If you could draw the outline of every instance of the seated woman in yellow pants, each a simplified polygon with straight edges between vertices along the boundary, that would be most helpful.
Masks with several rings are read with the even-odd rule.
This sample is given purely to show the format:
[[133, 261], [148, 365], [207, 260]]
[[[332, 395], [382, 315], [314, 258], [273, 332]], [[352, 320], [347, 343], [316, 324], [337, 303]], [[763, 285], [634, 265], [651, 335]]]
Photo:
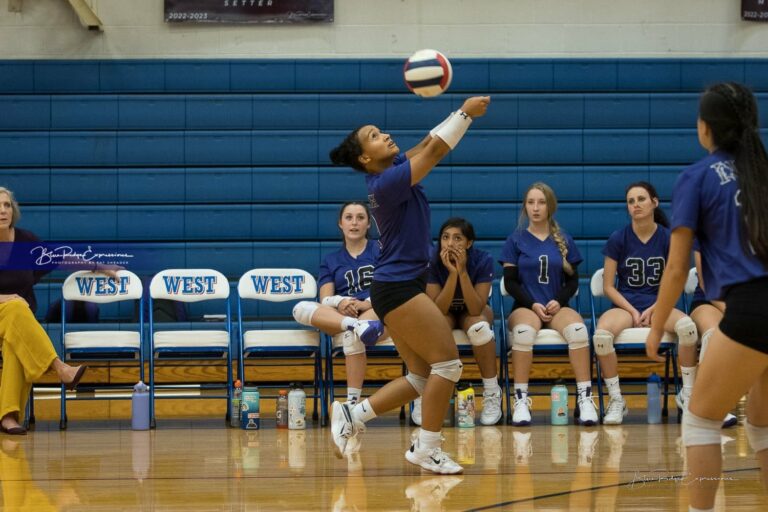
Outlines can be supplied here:
[[[85, 366], [73, 367], [66, 364], [59, 359], [47, 334], [34, 316], [35, 298], [32, 288], [44, 272], [28, 270], [3, 270], [0, 263], [0, 343], [2, 347], [2, 374], [0, 378], [0, 432], [21, 436], [27, 432], [19, 423], [33, 383], [50, 369], [56, 372], [60, 380], [70, 389], [74, 389], [85, 371]], [[29, 242], [38, 240], [32, 233], [13, 227], [20, 217], [20, 211], [11, 191], [0, 186], [0, 242]]]

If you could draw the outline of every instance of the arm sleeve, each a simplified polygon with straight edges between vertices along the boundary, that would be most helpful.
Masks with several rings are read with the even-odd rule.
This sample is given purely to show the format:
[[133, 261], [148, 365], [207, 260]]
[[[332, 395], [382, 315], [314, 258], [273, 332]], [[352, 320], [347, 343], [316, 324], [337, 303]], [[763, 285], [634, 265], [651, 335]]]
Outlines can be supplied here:
[[507, 291], [513, 298], [516, 304], [530, 309], [534, 303], [531, 297], [524, 289], [519, 281], [518, 268], [517, 266], [508, 266], [504, 268], [504, 284]]
[[567, 307], [571, 298], [573, 297], [578, 289], [579, 277], [576, 265], [573, 265], [574, 273], [571, 275], [565, 274], [565, 279], [562, 287], [559, 291], [555, 299], [559, 303], [561, 307]]

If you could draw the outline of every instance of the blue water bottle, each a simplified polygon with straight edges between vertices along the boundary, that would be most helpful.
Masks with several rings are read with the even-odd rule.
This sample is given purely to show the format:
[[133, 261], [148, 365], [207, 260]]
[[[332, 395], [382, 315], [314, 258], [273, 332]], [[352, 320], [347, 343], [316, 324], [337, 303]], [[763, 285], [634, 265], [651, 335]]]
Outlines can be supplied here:
[[147, 385], [140, 381], [134, 386], [134, 390], [132, 396], [132, 405], [131, 428], [134, 430], [149, 430], [150, 426], [149, 409], [149, 389]]
[[561, 379], [557, 380], [551, 390], [551, 425], [568, 425], [568, 390]]
[[661, 379], [654, 371], [647, 381], [647, 422], [650, 424], [656, 424], [661, 423], [662, 410], [661, 399]]

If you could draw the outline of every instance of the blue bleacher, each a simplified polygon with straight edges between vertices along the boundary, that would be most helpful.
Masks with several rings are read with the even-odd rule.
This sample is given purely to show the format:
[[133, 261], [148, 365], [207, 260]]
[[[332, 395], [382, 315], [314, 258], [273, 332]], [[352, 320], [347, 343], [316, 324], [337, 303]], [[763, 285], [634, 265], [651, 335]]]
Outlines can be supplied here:
[[[455, 76], [449, 94], [422, 100], [404, 90], [401, 61], [390, 59], [0, 61], [0, 184], [15, 190], [24, 211], [20, 225], [51, 241], [131, 242], [154, 262], [148, 273], [170, 267], [213, 267], [234, 279], [251, 267], [294, 266], [316, 273], [323, 255], [339, 246], [338, 205], [348, 199], [365, 200], [367, 192], [362, 174], [329, 165], [328, 153], [353, 127], [373, 122], [392, 135], [403, 150], [415, 144], [470, 94], [490, 93], [494, 100], [487, 116], [477, 120], [458, 148], [423, 182], [432, 204], [433, 233], [448, 215], [465, 215], [476, 225], [479, 246], [497, 256], [506, 237], [517, 225], [522, 192], [535, 180], [551, 183], [559, 198], [558, 221], [575, 238], [585, 260], [580, 269], [585, 277], [602, 266], [602, 246], [609, 233], [628, 222], [623, 190], [630, 181], [649, 180], [656, 185], [666, 209], [678, 171], [704, 154], [697, 141], [694, 123], [700, 90], [710, 82], [734, 79], [751, 85], [757, 93], [763, 124], [768, 123], [768, 59], [453, 59]], [[38, 287], [39, 317], [58, 295], [56, 274]], [[278, 317], [287, 314], [281, 305], [269, 304], [257, 312]], [[106, 319], [131, 316], [127, 310], [106, 308]], [[581, 293], [587, 294], [586, 280], [582, 278]]]

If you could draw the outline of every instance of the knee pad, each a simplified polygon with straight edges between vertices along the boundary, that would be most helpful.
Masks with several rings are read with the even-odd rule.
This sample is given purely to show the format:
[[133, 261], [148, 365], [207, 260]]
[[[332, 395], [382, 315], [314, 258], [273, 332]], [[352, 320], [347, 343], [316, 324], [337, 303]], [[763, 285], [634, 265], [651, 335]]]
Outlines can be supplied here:
[[698, 334], [696, 326], [690, 317], [686, 316], [676, 321], [674, 328], [676, 334], [677, 334], [680, 346], [695, 346], [698, 340]]
[[746, 421], [745, 424], [747, 437], [751, 446], [756, 453], [768, 449], [768, 426], [755, 426]]
[[354, 331], [345, 331], [342, 336], [342, 343], [343, 353], [347, 356], [363, 353], [366, 351], [365, 345], [363, 343], [359, 338]]
[[296, 321], [302, 325], [311, 326], [311, 319], [314, 313], [319, 308], [319, 304], [315, 302], [305, 301], [301, 301], [294, 306], [293, 311], [293, 316]]
[[427, 382], [427, 378], [421, 376], [410, 372], [406, 374], [405, 378], [409, 383], [417, 392], [419, 396], [423, 395], [424, 390]]
[[529, 352], [533, 350], [535, 339], [537, 332], [532, 326], [525, 324], [518, 324], [512, 328], [512, 350], [525, 352]]
[[721, 442], [722, 419], [716, 420], [712, 420], [699, 417], [687, 410], [683, 415], [682, 424], [682, 437], [683, 445], [687, 447], [692, 446], [716, 445], [720, 446]]
[[494, 339], [494, 334], [488, 322], [484, 321], [481, 321], [469, 327], [467, 334], [471, 345], [476, 346], [481, 346], [486, 344]]
[[699, 362], [703, 361], [704, 356], [710, 339], [716, 328], [710, 328], [702, 334], [701, 339], [701, 347], [699, 355]]
[[462, 373], [463, 365], [459, 359], [455, 359], [453, 360], [440, 362], [431, 364], [431, 370], [430, 374], [434, 374], [444, 378], [455, 383], [459, 381]]
[[614, 335], [609, 331], [602, 329], [597, 329], [594, 334], [593, 341], [595, 353], [599, 356], [607, 355], [615, 352], [613, 343], [614, 341]]
[[587, 329], [585, 323], [574, 323], [565, 327], [563, 331], [563, 338], [567, 341], [569, 350], [574, 350], [589, 347], [589, 338]]

